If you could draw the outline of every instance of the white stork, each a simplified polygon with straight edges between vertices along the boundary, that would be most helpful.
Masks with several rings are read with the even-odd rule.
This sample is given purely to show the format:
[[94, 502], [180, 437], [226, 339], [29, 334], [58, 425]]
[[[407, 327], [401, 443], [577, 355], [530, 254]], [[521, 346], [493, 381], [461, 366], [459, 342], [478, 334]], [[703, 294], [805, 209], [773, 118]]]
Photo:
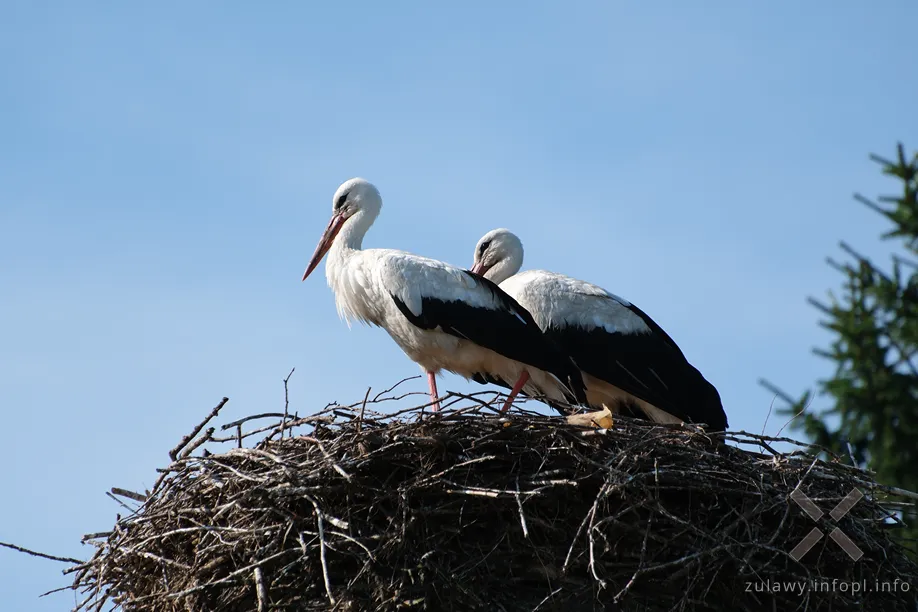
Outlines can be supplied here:
[[436, 375], [440, 370], [447, 370], [467, 378], [492, 377], [513, 382], [511, 393], [502, 408], [506, 410], [521, 390], [528, 395], [542, 395], [554, 402], [565, 402], [570, 397], [579, 402], [585, 401], [584, 384], [579, 370], [569, 358], [545, 338], [530, 314], [489, 280], [442, 262], [391, 249], [362, 249], [363, 238], [381, 210], [382, 199], [376, 187], [364, 179], [354, 178], [343, 183], [334, 194], [332, 216], [303, 275], [305, 281], [327, 253], [326, 275], [328, 283], [334, 292], [339, 315], [349, 323], [354, 319], [384, 328], [405, 353], [427, 373], [434, 411], [439, 409]]
[[[563, 275], [541, 270], [530, 270], [518, 274], [524, 260], [521, 240], [509, 230], [501, 228], [487, 232], [475, 247], [473, 271], [495, 282], [531, 314], [548, 337], [574, 360], [582, 370], [589, 405], [597, 408], [606, 407], [613, 412], [623, 411], [661, 423], [677, 423], [687, 421], [706, 424], [712, 431], [724, 431], [728, 423], [718, 392], [686, 358], [671, 337], [637, 306], [592, 284]], [[505, 380], [480, 375], [478, 382], [491, 382], [507, 386]], [[628, 409], [636, 405], [638, 412]]]

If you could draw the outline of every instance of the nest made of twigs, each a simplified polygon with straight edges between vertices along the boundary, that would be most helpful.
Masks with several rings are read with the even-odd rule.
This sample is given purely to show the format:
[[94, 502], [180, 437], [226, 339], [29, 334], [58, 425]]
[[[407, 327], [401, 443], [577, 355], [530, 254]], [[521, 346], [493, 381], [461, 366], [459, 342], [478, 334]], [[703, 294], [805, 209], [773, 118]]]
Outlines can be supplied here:
[[[397, 398], [378, 396], [350, 406], [332, 406], [309, 418], [290, 420], [245, 434], [242, 421], [223, 426], [236, 434], [221, 441], [237, 448], [192, 457], [191, 450], [215, 446], [214, 427], [199, 436], [203, 423], [186, 439], [152, 490], [145, 495], [117, 492], [142, 502], [109, 533], [86, 536], [98, 549], [89, 561], [66, 571], [75, 574], [73, 589], [82, 593], [77, 609], [172, 610], [566, 610], [916, 610], [917, 567], [891, 537], [891, 494], [868, 474], [837, 460], [823, 461], [803, 452], [782, 454], [770, 449], [775, 439], [743, 433], [725, 433], [727, 445], [692, 426], [658, 426], [618, 417], [611, 429], [586, 428], [517, 408], [503, 416], [473, 396], [454, 396], [437, 415], [419, 408], [386, 415], [374, 411], [376, 403]], [[798, 489], [827, 513], [855, 488], [866, 495], [838, 522], [827, 516], [815, 521], [789, 496]], [[790, 553], [816, 527], [823, 536], [798, 562]], [[856, 562], [829, 533], [838, 527], [864, 554]], [[251, 448], [243, 442], [262, 436]], [[757, 453], [731, 444], [756, 447]]]

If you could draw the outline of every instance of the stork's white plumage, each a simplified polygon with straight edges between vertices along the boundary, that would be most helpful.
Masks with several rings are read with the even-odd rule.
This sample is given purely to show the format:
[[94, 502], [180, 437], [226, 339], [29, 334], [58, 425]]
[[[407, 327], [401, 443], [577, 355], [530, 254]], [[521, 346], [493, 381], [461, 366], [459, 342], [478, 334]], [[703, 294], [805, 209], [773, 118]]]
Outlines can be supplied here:
[[384, 328], [405, 353], [427, 373], [434, 409], [439, 408], [435, 375], [441, 370], [451, 371], [468, 379], [493, 377], [515, 383], [504, 410], [521, 389], [528, 395], [542, 395], [554, 402], [585, 401], [584, 387], [580, 372], [571, 359], [547, 341], [530, 314], [489, 280], [442, 262], [391, 249], [362, 249], [363, 238], [381, 210], [382, 199], [375, 185], [356, 177], [342, 184], [333, 197], [333, 215], [303, 275], [305, 281], [327, 252], [326, 277], [335, 295], [338, 313], [349, 322], [355, 320]]
[[[596, 407], [607, 406], [611, 411], [626, 410], [633, 404], [647, 418], [655, 422], [668, 423], [688, 421], [707, 424], [712, 430], [723, 431], [729, 425], [717, 390], [687, 360], [674, 341], [647, 315], [633, 304], [593, 284], [540, 269], [518, 273], [523, 263], [523, 247], [518, 237], [503, 227], [487, 233], [476, 246], [472, 271], [495, 282], [531, 314], [545, 334], [572, 358], [582, 370], [589, 405]], [[485, 379], [506, 386], [506, 380]]]

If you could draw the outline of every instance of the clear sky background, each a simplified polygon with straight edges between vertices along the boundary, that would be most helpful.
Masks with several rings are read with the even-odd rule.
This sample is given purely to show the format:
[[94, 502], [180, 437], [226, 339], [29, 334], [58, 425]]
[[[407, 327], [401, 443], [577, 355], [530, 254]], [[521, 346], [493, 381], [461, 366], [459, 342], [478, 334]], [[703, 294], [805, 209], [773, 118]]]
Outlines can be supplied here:
[[[881, 254], [882, 219], [850, 198], [855, 190], [874, 197], [895, 188], [866, 157], [872, 152], [892, 156], [897, 140], [918, 148], [914, 38], [918, 6], [913, 0], [749, 3], [723, 1], [462, 3], [249, 3], [238, 2], [74, 3], [13, 1], [0, 4], [0, 461], [0, 539], [61, 555], [88, 557], [81, 534], [109, 529], [119, 508], [103, 494], [113, 485], [138, 490], [151, 486], [170, 449], [225, 394], [225, 419], [283, 407], [283, 378], [292, 366], [291, 407], [303, 414], [336, 400], [347, 404], [419, 371], [381, 331], [339, 322], [323, 271], [301, 284], [300, 276], [331, 211], [331, 196], [341, 181], [359, 175], [377, 183], [386, 203], [365, 244], [400, 248], [468, 267], [477, 238], [494, 227], [509, 227], [525, 241], [526, 267], [551, 269], [595, 282], [633, 301], [657, 320], [720, 391], [733, 428], [761, 432], [772, 398], [755, 381], [764, 375], [796, 394], [832, 370], [809, 350], [830, 340], [805, 298], [839, 286], [841, 278], [823, 263], [842, 238], [869, 254]], [[5, 610], [61, 610], [73, 605], [72, 594], [36, 600], [37, 593], [65, 584], [60, 565], [0, 549], [0, 599]], [[481, 388], [448, 375], [440, 389]], [[785, 420], [772, 418], [765, 431], [776, 433]]]

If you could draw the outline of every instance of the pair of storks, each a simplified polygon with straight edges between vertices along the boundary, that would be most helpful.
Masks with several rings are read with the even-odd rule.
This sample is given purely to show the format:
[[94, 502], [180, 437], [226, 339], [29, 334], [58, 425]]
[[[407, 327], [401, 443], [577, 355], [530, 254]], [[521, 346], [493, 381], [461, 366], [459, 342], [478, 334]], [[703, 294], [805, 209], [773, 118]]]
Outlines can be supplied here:
[[439, 408], [436, 375], [443, 369], [480, 383], [493, 383], [512, 389], [503, 407], [505, 411], [520, 392], [541, 398], [564, 413], [572, 403], [637, 416], [659, 423], [691, 422], [705, 425], [711, 431], [724, 431], [728, 424], [717, 390], [688, 361], [672, 339], [651, 318], [633, 304], [592, 284], [551, 272], [532, 270], [520, 273], [524, 253], [520, 240], [505, 228], [491, 231], [478, 242], [471, 271], [431, 259], [391, 249], [362, 249], [363, 238], [381, 210], [382, 198], [375, 185], [357, 177], [342, 184], [333, 197], [333, 215], [302, 277], [305, 281], [327, 253], [326, 273], [340, 315], [347, 320], [358, 320], [384, 328], [403, 351], [427, 373], [434, 411]]

